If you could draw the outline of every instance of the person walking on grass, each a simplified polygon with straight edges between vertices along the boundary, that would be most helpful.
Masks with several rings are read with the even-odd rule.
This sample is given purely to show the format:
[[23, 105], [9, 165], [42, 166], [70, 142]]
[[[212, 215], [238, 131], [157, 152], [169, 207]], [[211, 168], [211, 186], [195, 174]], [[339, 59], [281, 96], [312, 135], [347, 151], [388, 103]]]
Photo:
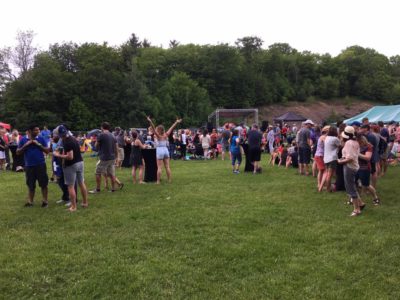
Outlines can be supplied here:
[[360, 153], [358, 159], [359, 165], [359, 169], [356, 176], [356, 181], [360, 180], [361, 184], [363, 190], [369, 192], [373, 198], [373, 205], [380, 205], [380, 200], [378, 197], [376, 190], [370, 183], [370, 174], [371, 166], [370, 161], [373, 153], [372, 146], [368, 141], [365, 136], [361, 135], [357, 135], [357, 140], [359, 144], [360, 148]]
[[162, 125], [155, 126], [150, 117], [148, 116], [147, 118], [155, 135], [157, 140], [156, 145], [157, 170], [157, 184], [160, 184], [161, 177], [163, 164], [167, 174], [168, 183], [172, 183], [172, 176], [170, 168], [170, 162], [168, 146], [168, 137], [177, 125], [182, 122], [182, 119], [177, 119], [169, 129], [165, 132], [164, 126]]
[[342, 152], [342, 158], [338, 160], [338, 163], [343, 165], [344, 177], [345, 188], [347, 193], [350, 197], [353, 204], [353, 211], [350, 216], [353, 217], [360, 215], [362, 210], [365, 206], [359, 195], [356, 185], [356, 175], [358, 171], [359, 167], [358, 158], [359, 158], [360, 150], [359, 143], [355, 139], [355, 129], [351, 126], [346, 126], [342, 134], [344, 145]]
[[[95, 147], [98, 151], [99, 156], [99, 160], [96, 165], [96, 169], [95, 173], [96, 179], [96, 189], [90, 191], [88, 192], [94, 194], [100, 192], [101, 182], [101, 178], [102, 174], [111, 179], [111, 188], [110, 192], [115, 192], [116, 184], [118, 184], [115, 173], [115, 162], [117, 154], [117, 143], [115, 138], [110, 131], [110, 124], [107, 122], [103, 122], [101, 126], [102, 133], [98, 136], [96, 142]], [[122, 189], [123, 183], [119, 182], [119, 188]]]
[[309, 119], [304, 122], [304, 125], [302, 129], [298, 132], [297, 137], [297, 142], [299, 149], [299, 174], [308, 176], [309, 174], [309, 165], [311, 161], [311, 145], [312, 147], [311, 133], [310, 128], [315, 124], [310, 120]]
[[239, 130], [235, 128], [233, 131], [231, 138], [229, 140], [232, 165], [233, 172], [234, 174], [238, 174], [240, 173], [239, 169], [242, 161], [242, 157], [241, 153], [240, 144]]
[[26, 182], [29, 192], [28, 197], [28, 201], [25, 205], [25, 207], [32, 207], [34, 199], [36, 184], [37, 180], [42, 192], [42, 207], [44, 208], [48, 206], [48, 183], [49, 179], [47, 174], [47, 170], [44, 153], [46, 156], [50, 151], [43, 137], [39, 136], [40, 130], [37, 125], [31, 125], [28, 130], [28, 135], [23, 137], [18, 144], [17, 155], [24, 154], [25, 166]]
[[73, 137], [68, 134], [68, 131], [65, 126], [61, 125], [58, 128], [58, 136], [62, 139], [63, 143], [63, 153], [56, 151], [52, 154], [56, 157], [63, 159], [63, 164], [64, 184], [68, 186], [69, 199], [71, 203], [69, 210], [71, 212], [75, 212], [77, 209], [75, 183], [78, 184], [81, 191], [82, 199], [82, 207], [87, 208], [88, 206], [87, 194], [87, 190], [86, 186], [84, 182], [84, 163], [81, 155], [80, 148], [78, 141]]

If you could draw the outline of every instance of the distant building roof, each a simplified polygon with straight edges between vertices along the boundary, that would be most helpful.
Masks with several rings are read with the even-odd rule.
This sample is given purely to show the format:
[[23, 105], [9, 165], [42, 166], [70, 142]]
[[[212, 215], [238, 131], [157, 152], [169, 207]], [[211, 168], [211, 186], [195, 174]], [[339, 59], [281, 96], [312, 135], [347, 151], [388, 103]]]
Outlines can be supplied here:
[[306, 119], [305, 117], [295, 114], [297, 113], [290, 112], [288, 112], [276, 118], [274, 118], [274, 121], [290, 122], [297, 121], [305, 121]]

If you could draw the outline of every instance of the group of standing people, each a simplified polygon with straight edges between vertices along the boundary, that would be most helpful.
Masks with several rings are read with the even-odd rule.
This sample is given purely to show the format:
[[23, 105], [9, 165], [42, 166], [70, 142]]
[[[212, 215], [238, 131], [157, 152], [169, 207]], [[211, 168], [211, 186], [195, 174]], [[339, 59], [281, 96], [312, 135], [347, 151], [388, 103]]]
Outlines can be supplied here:
[[[367, 119], [347, 125], [342, 123], [337, 126], [327, 125], [323, 127], [316, 126], [311, 120], [306, 120], [300, 129], [295, 128], [284, 131], [280, 128], [278, 136], [276, 128], [271, 126], [263, 133], [256, 123], [249, 129], [242, 124], [235, 126], [227, 124], [218, 133], [214, 128], [209, 136], [207, 129], [192, 136], [186, 128], [175, 132], [175, 127], [183, 120], [177, 119], [167, 131], [163, 125], [155, 125], [150, 117], [146, 117], [150, 124], [149, 131], [152, 135], [151, 141], [156, 149], [157, 173], [157, 184], [161, 182], [162, 168], [166, 172], [168, 183], [173, 179], [169, 162], [172, 157], [170, 144], [171, 138], [178, 139], [181, 151], [186, 152], [187, 146], [194, 142], [201, 144], [205, 158], [210, 153], [216, 158], [219, 151], [223, 161], [229, 152], [233, 174], [239, 174], [244, 152], [251, 163], [253, 174], [261, 173], [261, 154], [266, 149], [270, 150], [270, 137], [274, 139], [271, 160], [279, 159], [279, 164], [287, 166], [297, 159], [299, 175], [308, 175], [312, 172], [317, 178], [317, 188], [319, 192], [340, 190], [340, 180], [346, 190], [353, 208], [352, 216], [360, 215], [366, 204], [361, 200], [360, 191], [365, 190], [372, 196], [374, 205], [379, 205], [381, 201], [376, 192], [377, 179], [386, 172], [388, 155], [394, 144], [400, 142], [400, 131], [397, 126], [386, 126], [381, 122], [371, 125]], [[28, 191], [28, 200], [25, 206], [33, 206], [36, 184], [38, 182], [42, 192], [42, 207], [48, 207], [48, 179], [45, 159], [49, 152], [53, 152], [52, 165], [63, 194], [62, 200], [58, 202], [68, 204], [70, 212], [77, 211], [77, 188], [79, 187], [82, 197], [82, 207], [88, 207], [87, 193], [95, 194], [101, 192], [101, 182], [104, 177], [107, 186], [111, 181], [111, 193], [125, 186], [117, 177], [115, 171], [116, 167], [120, 167], [123, 159], [123, 149], [127, 144], [131, 146], [132, 181], [143, 183], [144, 163], [142, 150], [150, 146], [134, 129], [127, 137], [118, 127], [112, 134], [110, 124], [104, 121], [101, 126], [101, 133], [96, 136], [95, 148], [98, 152], [99, 160], [95, 169], [96, 188], [88, 191], [84, 181], [84, 164], [81, 153], [81, 148], [78, 141], [63, 124], [52, 131], [53, 144], [48, 140], [51, 135], [46, 128], [41, 132], [38, 126], [34, 125], [29, 128], [25, 136], [18, 135], [12, 140], [18, 144], [16, 154], [23, 155]], [[0, 166], [4, 163], [7, 144], [4, 137], [4, 130], [0, 127]], [[296, 131], [290, 149], [287, 144], [287, 136]], [[335, 176], [336, 182], [331, 184]], [[139, 170], [138, 181], [136, 174]]]

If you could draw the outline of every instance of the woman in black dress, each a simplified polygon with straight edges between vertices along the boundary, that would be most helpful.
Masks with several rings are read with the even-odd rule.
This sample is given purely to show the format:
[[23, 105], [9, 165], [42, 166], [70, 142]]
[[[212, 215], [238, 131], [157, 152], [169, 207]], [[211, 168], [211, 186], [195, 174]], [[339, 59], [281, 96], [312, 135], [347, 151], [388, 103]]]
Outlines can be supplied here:
[[133, 183], [135, 184], [137, 180], [136, 179], [136, 172], [138, 168], [139, 170], [139, 184], [143, 184], [144, 183], [143, 179], [144, 169], [144, 162], [141, 150], [147, 147], [142, 143], [138, 137], [138, 133], [135, 131], [132, 132], [131, 152], [130, 159], [131, 159], [132, 171]]

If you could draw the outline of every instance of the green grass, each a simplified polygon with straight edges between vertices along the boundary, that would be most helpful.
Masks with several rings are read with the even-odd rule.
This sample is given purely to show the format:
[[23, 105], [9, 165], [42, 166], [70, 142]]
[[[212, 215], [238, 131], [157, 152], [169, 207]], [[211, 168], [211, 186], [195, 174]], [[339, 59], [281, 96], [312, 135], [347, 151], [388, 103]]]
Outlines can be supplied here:
[[[368, 197], [365, 213], [358, 218], [350, 218], [351, 207], [344, 205], [345, 193], [320, 194], [316, 192], [314, 178], [295, 175], [295, 171], [274, 167], [265, 167], [267, 157], [263, 157], [264, 172], [258, 176], [247, 174], [233, 175], [228, 161], [172, 161], [173, 184], [130, 185], [130, 170], [126, 169], [118, 172], [118, 177], [126, 183], [123, 190], [113, 194], [104, 192], [89, 197], [90, 208], [72, 214], [54, 203], [61, 195], [55, 183], [50, 185], [50, 206], [46, 209], [40, 208], [40, 195], [33, 208], [23, 208], [27, 192], [23, 174], [11, 173], [0, 173], [0, 299], [24, 299], [28, 298], [67, 299], [189, 299], [400, 299], [400, 235], [399, 198], [396, 194], [399, 169], [393, 166], [385, 177], [377, 184], [383, 205], [375, 208]], [[85, 166], [88, 187], [93, 188], [95, 159], [87, 157]]]

